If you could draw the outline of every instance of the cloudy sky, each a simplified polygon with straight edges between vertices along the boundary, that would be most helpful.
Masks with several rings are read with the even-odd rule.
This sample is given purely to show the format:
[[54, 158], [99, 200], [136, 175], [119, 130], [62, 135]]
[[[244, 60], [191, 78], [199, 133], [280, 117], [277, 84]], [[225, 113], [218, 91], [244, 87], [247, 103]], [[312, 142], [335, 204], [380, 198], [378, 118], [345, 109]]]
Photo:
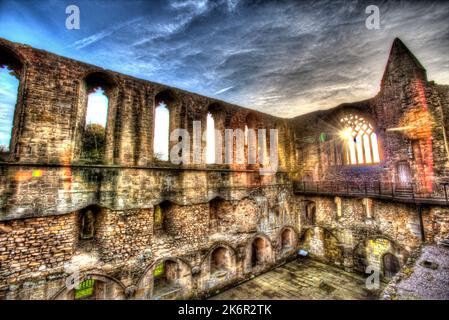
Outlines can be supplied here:
[[[331, 108], [341, 103], [366, 99], [376, 94], [392, 41], [399, 36], [428, 69], [429, 78], [443, 84], [449, 84], [449, 2], [421, 1], [250, 1], [240, 0], [98, 1], [62, 0], [16, 1], [0, 0], [0, 37], [30, 45], [137, 77], [166, 84], [282, 117], [291, 117], [321, 109]], [[81, 30], [65, 29], [66, 7], [75, 3], [81, 10]], [[367, 15], [364, 10], [371, 3], [380, 8], [381, 30], [368, 30], [365, 26]]]

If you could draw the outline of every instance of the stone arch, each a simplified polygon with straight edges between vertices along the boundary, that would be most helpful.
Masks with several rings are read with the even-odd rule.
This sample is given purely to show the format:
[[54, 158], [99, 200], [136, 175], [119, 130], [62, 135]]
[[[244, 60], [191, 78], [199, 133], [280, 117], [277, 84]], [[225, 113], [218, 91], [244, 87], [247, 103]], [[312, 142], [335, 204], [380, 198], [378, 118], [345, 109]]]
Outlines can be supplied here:
[[[119, 146], [115, 142], [115, 132], [116, 122], [121, 120], [116, 117], [117, 107], [117, 103], [119, 88], [118, 81], [115, 76], [105, 71], [94, 70], [85, 74], [79, 84], [77, 120], [75, 138], [75, 151], [73, 156], [74, 160], [81, 160], [86, 162], [103, 163], [101, 162], [111, 163], [118, 160], [119, 156]], [[93, 93], [100, 88], [107, 99], [107, 110], [105, 116], [105, 126], [99, 125], [91, 125], [86, 122], [88, 107], [89, 95]], [[96, 152], [91, 152], [91, 140], [95, 141]]]
[[262, 270], [266, 268], [273, 263], [274, 259], [273, 246], [268, 236], [262, 233], [258, 233], [249, 240], [246, 248], [246, 252], [244, 264], [246, 272], [256, 272]]
[[102, 225], [103, 225], [107, 210], [106, 209], [95, 204], [91, 204], [81, 209], [76, 211], [76, 237], [75, 241], [76, 247], [76, 253], [82, 253], [91, 252], [98, 249], [98, 242], [101, 237], [100, 231], [102, 230]]
[[29, 63], [23, 55], [12, 48], [8, 45], [0, 42], [0, 68], [1, 70], [4, 66], [12, 72], [10, 74], [18, 80], [17, 92], [15, 94], [16, 98], [15, 105], [9, 110], [1, 110], [1, 111], [10, 113], [11, 123], [10, 121], [11, 129], [9, 133], [9, 141], [5, 143], [5, 149], [0, 150], [0, 161], [13, 160], [17, 158], [19, 145], [18, 142], [22, 127], [23, 109], [23, 94], [26, 83], [26, 73]]
[[29, 63], [26, 57], [16, 50], [12, 48], [8, 45], [0, 41], [0, 65], [9, 65], [13, 68], [15, 72], [18, 72], [18, 76], [20, 77], [25, 67], [29, 65]]
[[[93, 294], [88, 297], [88, 299], [103, 300], [122, 300], [126, 298], [126, 294], [125, 292], [126, 288], [124, 284], [119, 280], [103, 273], [94, 271], [95, 272], [91, 272], [85, 273], [79, 276], [79, 283], [81, 284], [85, 281], [90, 279], [94, 280], [93, 287]], [[66, 285], [56, 292], [49, 300], [71, 300], [75, 299], [76, 295], [76, 289]]]
[[170, 224], [171, 212], [175, 203], [169, 200], [163, 200], [153, 206], [153, 229], [154, 233], [169, 233], [170, 229]]
[[217, 242], [210, 248], [204, 257], [201, 262], [201, 276], [199, 286], [204, 290], [208, 290], [227, 283], [234, 278], [238, 271], [237, 264], [237, 252], [230, 244], [223, 242]]
[[383, 259], [386, 254], [390, 254], [395, 257], [400, 268], [406, 261], [409, 255], [408, 251], [389, 236], [383, 235], [372, 235], [360, 241], [355, 247], [353, 251], [354, 267], [355, 270], [360, 272], [365, 271], [361, 269], [369, 265], [380, 271], [383, 276], [391, 270], [384, 271], [384, 263]]
[[214, 151], [214, 162], [209, 164], [225, 164], [225, 154], [224, 137], [226, 126], [226, 113], [223, 104], [216, 102], [212, 102], [207, 108], [201, 119], [203, 130], [203, 134], [207, 134], [207, 141], [209, 141], [209, 136], [210, 132], [208, 132], [208, 125], [213, 121], [215, 133], [213, 146], [215, 147]]
[[[192, 268], [189, 262], [181, 258], [168, 256], [157, 259], [147, 267], [137, 282], [136, 298], [148, 299], [149, 298], [158, 300], [161, 299], [171, 299], [175, 298], [186, 297], [191, 289], [192, 275]], [[156, 284], [156, 289], [155, 287], [155, 280], [160, 282]], [[163, 264], [163, 269], [155, 270], [161, 267]], [[155, 279], [155, 277], [162, 276], [158, 279]]]
[[313, 201], [306, 201], [304, 205], [304, 215], [305, 221], [307, 224], [312, 226], [315, 225], [316, 221], [316, 203]]
[[308, 228], [304, 230], [301, 236], [301, 240], [300, 240], [302, 248], [308, 251], [310, 255], [326, 262], [326, 263], [333, 264], [339, 266], [343, 266], [343, 251], [341, 243], [331, 230], [321, 227], [315, 227], [311, 228]]
[[376, 122], [370, 116], [360, 112], [351, 112], [349, 109], [340, 114], [339, 121], [340, 135], [343, 140], [343, 163], [347, 165], [362, 165], [379, 164], [382, 159], [382, 151], [379, 136], [379, 132], [376, 128]]
[[88, 240], [93, 239], [95, 235], [98, 228], [97, 217], [102, 209], [95, 205], [90, 205], [78, 211], [78, 220], [79, 226], [78, 231], [79, 239], [84, 240]]
[[280, 231], [278, 234], [278, 245], [281, 253], [290, 252], [294, 251], [298, 243], [298, 239], [296, 229], [292, 226], [284, 226]]
[[163, 161], [168, 161], [171, 144], [170, 143], [170, 134], [172, 130], [179, 127], [179, 123], [176, 118], [177, 112], [177, 104], [178, 100], [177, 97], [171, 89], [167, 89], [161, 91], [154, 96], [153, 115], [153, 122], [151, 135], [153, 138], [151, 146], [152, 154], [154, 160]]

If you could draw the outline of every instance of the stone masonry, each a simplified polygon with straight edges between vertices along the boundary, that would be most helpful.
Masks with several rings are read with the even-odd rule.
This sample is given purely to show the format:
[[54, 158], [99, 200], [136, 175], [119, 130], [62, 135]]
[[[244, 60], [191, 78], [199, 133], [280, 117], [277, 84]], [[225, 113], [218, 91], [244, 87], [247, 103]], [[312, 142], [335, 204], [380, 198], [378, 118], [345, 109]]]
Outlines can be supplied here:
[[[0, 66], [7, 65], [20, 80], [10, 148], [0, 163], [0, 299], [78, 299], [80, 287], [71, 285], [70, 278], [84, 284], [93, 279], [92, 293], [83, 297], [95, 299], [165, 299], [206, 297], [295, 258], [298, 249], [306, 249], [311, 257], [349, 272], [364, 273], [367, 266], [375, 266], [387, 280], [404, 265], [412, 252], [423, 243], [434, 243], [447, 238], [449, 230], [449, 210], [445, 203], [429, 204], [396, 201], [370, 196], [303, 193], [294, 186], [300, 181], [396, 182], [399, 176], [398, 163], [407, 163], [418, 190], [429, 194], [448, 179], [449, 153], [447, 134], [449, 103], [449, 86], [441, 86], [427, 80], [425, 69], [399, 39], [395, 40], [378, 95], [372, 99], [290, 119], [283, 119], [163, 85], [130, 77], [0, 38]], [[278, 129], [279, 170], [273, 175], [260, 175], [261, 164], [192, 164], [191, 160], [176, 164], [153, 157], [154, 119], [155, 109], [159, 101], [166, 103], [170, 112], [170, 131], [176, 128], [186, 129], [193, 138], [193, 121], [201, 121], [203, 132], [208, 112], [212, 114], [218, 129]], [[338, 128], [339, 119], [348, 114], [357, 114], [369, 120], [380, 141], [381, 162], [369, 166], [347, 165], [339, 155], [342, 147], [334, 128]], [[88, 93], [101, 86], [109, 99], [104, 158], [99, 162], [90, 162], [81, 156], [81, 142], [84, 133]]]

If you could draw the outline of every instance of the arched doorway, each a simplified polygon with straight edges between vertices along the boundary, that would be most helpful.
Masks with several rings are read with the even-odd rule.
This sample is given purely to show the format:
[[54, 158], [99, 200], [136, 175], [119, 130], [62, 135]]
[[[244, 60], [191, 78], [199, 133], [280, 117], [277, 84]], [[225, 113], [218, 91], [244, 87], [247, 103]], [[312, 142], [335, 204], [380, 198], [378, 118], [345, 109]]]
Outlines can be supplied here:
[[384, 277], [388, 278], [392, 278], [400, 269], [400, 265], [399, 261], [394, 255], [390, 253], [386, 253], [382, 258], [383, 268]]
[[252, 267], [256, 267], [262, 265], [264, 261], [265, 249], [265, 243], [264, 239], [260, 238], [255, 238], [252, 244], [251, 259], [251, 265]]
[[293, 249], [294, 245], [294, 234], [292, 230], [290, 229], [286, 229], [282, 232], [281, 237], [281, 245], [282, 251], [285, 251]]
[[122, 300], [126, 298], [124, 290], [125, 288], [122, 283], [118, 280], [110, 277], [97, 274], [90, 274], [85, 276], [81, 276], [78, 280], [81, 281], [73, 287], [66, 286], [57, 292], [54, 296], [49, 299], [53, 300]]
[[166, 260], [161, 262], [156, 265], [153, 271], [153, 296], [162, 296], [172, 291], [175, 291], [178, 287], [178, 267], [176, 262], [171, 260]]

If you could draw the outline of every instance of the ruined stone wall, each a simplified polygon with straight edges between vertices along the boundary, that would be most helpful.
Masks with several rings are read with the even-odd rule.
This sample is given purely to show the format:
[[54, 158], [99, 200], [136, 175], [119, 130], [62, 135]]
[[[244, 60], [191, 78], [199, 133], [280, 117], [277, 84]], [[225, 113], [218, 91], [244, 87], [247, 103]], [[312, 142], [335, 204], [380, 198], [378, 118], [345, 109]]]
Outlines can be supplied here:
[[[159, 84], [134, 78], [29, 47], [0, 39], [0, 55], [5, 56], [12, 56], [17, 62], [21, 85], [19, 89], [19, 96], [12, 140], [10, 159], [22, 163], [59, 163], [66, 164], [80, 161], [80, 139], [85, 123], [88, 90], [100, 86], [104, 87], [109, 99], [108, 114], [106, 130], [106, 149], [104, 163], [130, 166], [137, 165], [149, 165], [154, 162], [152, 151], [154, 109], [159, 98], [170, 100], [169, 107], [171, 115], [170, 131], [179, 128], [188, 129], [193, 137], [192, 124], [193, 120], [204, 120], [206, 115], [212, 105], [220, 109], [220, 119], [215, 119], [229, 129], [244, 128], [249, 115], [253, 115], [256, 120], [250, 128], [259, 129], [275, 129], [282, 120], [268, 115]], [[286, 136], [291, 134], [288, 125], [283, 131]], [[279, 140], [285, 145], [288, 141], [288, 137]], [[290, 156], [285, 152], [283, 162]], [[204, 121], [201, 127], [206, 128]], [[9, 60], [4, 61], [10, 65]]]
[[[134, 78], [26, 46], [0, 39], [0, 64], [12, 67], [20, 82], [9, 155], [0, 164], [0, 238], [1, 248], [0, 297], [10, 299], [74, 299], [74, 290], [65, 281], [75, 274], [81, 280], [90, 278], [96, 281], [95, 299], [134, 299], [189, 297], [203, 295], [262, 271], [287, 258], [295, 251], [285, 251], [279, 246], [281, 229], [290, 228], [297, 237], [296, 219], [288, 201], [292, 191], [288, 173], [294, 162], [290, 143], [293, 133], [287, 121], [251, 110], [155, 83]], [[267, 129], [267, 148], [269, 148], [269, 129], [279, 129], [280, 171], [276, 175], [260, 176], [258, 169], [264, 165], [230, 164], [196, 164], [186, 161], [178, 165], [156, 159], [153, 155], [154, 110], [160, 101], [165, 102], [170, 111], [170, 131], [177, 128], [188, 129], [193, 143], [193, 121], [201, 121], [203, 133], [207, 113], [211, 111], [218, 129], [224, 134], [224, 129]], [[108, 112], [105, 133], [106, 144], [103, 158], [93, 163], [82, 155], [82, 139], [84, 133], [88, 93], [101, 86], [108, 98]], [[153, 272], [162, 260], [176, 264], [173, 291], [161, 293], [156, 287]], [[224, 273], [212, 274], [210, 267], [213, 249], [221, 246], [227, 250], [232, 267]], [[256, 268], [251, 267], [251, 244], [256, 236], [266, 240], [267, 260]], [[154, 228], [155, 206], [164, 202], [170, 203], [166, 213], [164, 231]], [[213, 228], [210, 218], [210, 202], [219, 198], [219, 228]], [[86, 238], [82, 233], [86, 211], [95, 218], [89, 228], [96, 229], [92, 238]], [[200, 150], [206, 145], [202, 140]]]
[[[364, 272], [365, 268], [369, 265], [382, 269], [382, 256], [388, 252], [396, 256], [402, 265], [407, 259], [410, 252], [419, 246], [422, 241], [421, 225], [418, 207], [414, 205], [394, 203], [379, 200], [330, 197], [310, 197], [298, 196], [297, 200], [300, 212], [302, 233], [301, 246], [309, 251], [312, 255], [329, 263], [354, 271]], [[306, 219], [306, 205], [312, 202], [316, 207], [316, 216], [314, 224]]]
[[[241, 199], [223, 200], [221, 205], [229, 211], [224, 222], [229, 227], [213, 232], [209, 229], [209, 204], [183, 205], [172, 205], [169, 210], [170, 231], [164, 235], [153, 229], [153, 209], [119, 210], [101, 209], [96, 211], [95, 234], [93, 240], [83, 240], [78, 237], [80, 230], [79, 219], [82, 211], [68, 214], [39, 218], [15, 219], [1, 223], [0, 243], [7, 244], [1, 254], [1, 296], [8, 299], [53, 298], [73, 298], [73, 292], [67, 289], [64, 281], [74, 267], [83, 277], [96, 276], [104, 277], [100, 280], [113, 291], [118, 291], [114, 283], [119, 283], [123, 290], [103, 298], [112, 299], [125, 294], [125, 288], [132, 293], [129, 298], [152, 298], [152, 272], [157, 262], [165, 259], [178, 260], [186, 278], [180, 281], [182, 288], [174, 297], [188, 297], [207, 294], [223, 287], [244, 279], [252, 274], [261, 272], [290, 257], [295, 251], [298, 233], [298, 222], [294, 208], [286, 198], [279, 199], [279, 194], [288, 194], [288, 189], [277, 188], [273, 189], [268, 188], [255, 196], [245, 197]], [[212, 248], [226, 246], [232, 256], [232, 267], [225, 273], [211, 274], [210, 269]], [[266, 240], [266, 262], [256, 267], [251, 267], [251, 242], [259, 236]], [[286, 227], [292, 231], [291, 247], [286, 251], [282, 248], [281, 233]]]
[[[74, 289], [66, 280], [76, 276], [81, 281], [89, 278], [95, 280], [95, 299], [160, 299], [203, 297], [271, 268], [294, 256], [299, 247], [305, 248], [315, 257], [348, 270], [362, 272], [368, 264], [382, 269], [384, 256], [389, 252], [403, 264], [410, 251], [423, 241], [439, 241], [447, 236], [449, 226], [446, 207], [393, 203], [384, 200], [295, 195], [291, 179], [345, 181], [396, 180], [398, 161], [409, 161], [415, 181], [425, 184], [445, 177], [447, 165], [446, 125], [449, 89], [427, 82], [424, 70], [399, 42], [389, 62], [380, 93], [373, 99], [289, 120], [285, 120], [155, 83], [137, 79], [0, 39], [0, 64], [12, 65], [20, 81], [9, 160], [0, 164], [0, 299], [74, 299]], [[173, 164], [153, 157], [154, 109], [158, 101], [168, 102], [170, 113], [170, 129], [185, 128], [193, 135], [193, 121], [200, 120], [204, 123], [208, 112], [212, 114], [218, 129], [279, 129], [280, 170], [274, 175], [259, 175], [260, 165], [236, 164]], [[382, 148], [382, 162], [374, 166], [346, 166], [334, 156], [330, 158], [326, 153], [331, 141], [337, 141], [338, 118], [348, 112], [357, 113], [369, 119], [376, 128]], [[85, 125], [86, 101], [89, 90], [101, 84], [109, 98], [105, 155], [101, 162], [91, 163], [81, 157], [81, 139]], [[88, 239], [81, 237], [85, 210], [93, 210], [95, 235]], [[164, 203], [165, 212], [164, 230], [155, 228], [155, 207]], [[157, 273], [166, 262], [169, 281], [161, 287]], [[411, 126], [416, 123], [415, 128], [401, 132], [386, 129]], [[306, 205], [312, 202], [316, 205], [306, 216]], [[214, 269], [218, 255], [222, 259], [219, 270]], [[293, 135], [298, 143], [294, 149]]]

